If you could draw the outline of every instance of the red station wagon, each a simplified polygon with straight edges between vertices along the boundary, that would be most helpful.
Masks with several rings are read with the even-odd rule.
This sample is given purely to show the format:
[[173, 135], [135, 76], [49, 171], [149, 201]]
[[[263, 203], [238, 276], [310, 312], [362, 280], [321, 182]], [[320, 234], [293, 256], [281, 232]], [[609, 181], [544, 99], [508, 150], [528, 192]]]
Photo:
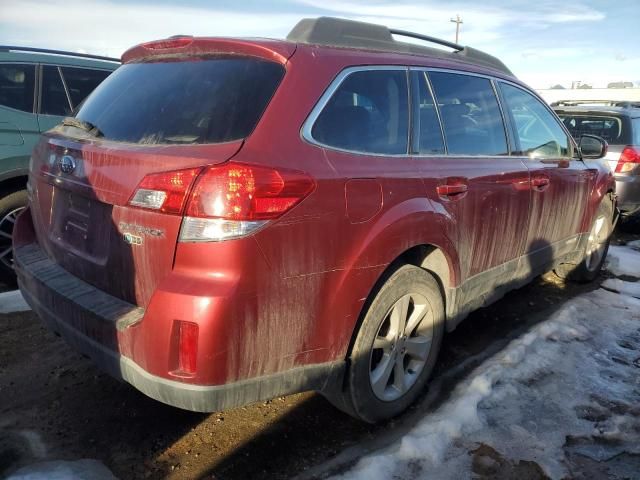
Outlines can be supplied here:
[[[137, 46], [123, 54], [123, 64], [84, 102], [77, 115], [45, 134], [33, 152], [29, 182], [30, 207], [19, 217], [14, 233], [16, 271], [26, 300], [49, 327], [107, 371], [161, 402], [195, 411], [214, 411], [304, 390], [318, 390], [340, 408], [370, 423], [398, 415], [420, 394], [434, 366], [443, 336], [470, 313], [549, 270], [584, 281], [596, 277], [604, 259], [616, 209], [613, 177], [594, 160], [605, 155], [606, 142], [584, 135], [577, 146], [553, 112], [497, 59], [472, 48], [386, 27], [330, 18], [301, 20], [285, 40], [174, 37]], [[395, 40], [402, 35], [448, 47], [448, 51]]]

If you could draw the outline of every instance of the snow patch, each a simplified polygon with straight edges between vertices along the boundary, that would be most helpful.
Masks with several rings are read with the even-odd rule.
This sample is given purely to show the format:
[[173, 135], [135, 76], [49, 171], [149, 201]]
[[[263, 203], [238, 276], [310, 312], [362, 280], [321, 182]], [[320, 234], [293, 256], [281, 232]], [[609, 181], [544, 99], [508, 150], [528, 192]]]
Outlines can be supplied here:
[[640, 255], [631, 248], [619, 246], [610, 246], [609, 249], [606, 264], [606, 269], [617, 276], [624, 275], [640, 278]]
[[625, 245], [627, 246], [637, 250], [640, 250], [640, 240], [635, 240], [630, 242], [629, 242]]
[[27, 466], [19, 469], [6, 479], [8, 480], [117, 480], [115, 476], [99, 461], [90, 459], [83, 459], [75, 461], [57, 461], [43, 462]]
[[0, 313], [10, 313], [14, 312], [27, 311], [31, 309], [24, 299], [20, 291], [18, 289], [13, 291], [0, 293]]
[[640, 282], [629, 282], [616, 278], [614, 279], [608, 279], [603, 282], [602, 285], [604, 288], [618, 292], [622, 294], [634, 297], [640, 299]]
[[[640, 299], [600, 289], [574, 298], [545, 320], [478, 367], [453, 392], [448, 400], [439, 408], [426, 414], [410, 432], [389, 447], [362, 458], [351, 470], [336, 477], [345, 480], [365, 480], [437, 478], [469, 478], [473, 476], [473, 455], [480, 445], [490, 446], [504, 458], [517, 462], [521, 460], [536, 462], [550, 478], [563, 478], [572, 476], [567, 469], [566, 454], [578, 453], [598, 461], [606, 460], [622, 453], [639, 454], [640, 411], [637, 384], [640, 362]], [[640, 273], [640, 254], [628, 248], [613, 246], [613, 269], [627, 275]], [[631, 282], [622, 282], [615, 290], [636, 291]]]

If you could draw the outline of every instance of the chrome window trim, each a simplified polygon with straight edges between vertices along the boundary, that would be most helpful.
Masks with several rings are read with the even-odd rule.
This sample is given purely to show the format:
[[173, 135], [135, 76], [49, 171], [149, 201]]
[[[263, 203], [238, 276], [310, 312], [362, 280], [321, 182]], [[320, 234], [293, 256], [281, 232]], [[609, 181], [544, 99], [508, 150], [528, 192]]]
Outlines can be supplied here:
[[[340, 148], [322, 143], [313, 138], [312, 133], [313, 126], [329, 101], [348, 76], [354, 73], [366, 71], [397, 71], [406, 72], [408, 103], [409, 111], [411, 106], [410, 92], [408, 75], [409, 67], [402, 65], [371, 65], [367, 66], [360, 66], [348, 67], [340, 72], [329, 85], [316, 104], [302, 126], [301, 132], [301, 136], [307, 143], [324, 148], [335, 151], [367, 156], [390, 157], [402, 157], [404, 158], [409, 156], [411, 127], [408, 125], [407, 149], [405, 153], [399, 154], [390, 154], [359, 151]], [[406, 121], [410, 122], [409, 115]]]
[[[524, 159], [531, 160], [528, 156], [514, 155], [505, 119], [503, 106], [497, 91], [497, 83], [501, 82], [511, 85], [532, 95], [536, 98], [554, 115], [555, 113], [534, 91], [515, 82], [497, 76], [448, 68], [398, 65], [369, 65], [348, 67], [341, 71], [332, 81], [322, 95], [303, 124], [301, 131], [301, 136], [303, 140], [312, 145], [334, 151], [367, 156], [385, 157], [396, 158], [394, 157], [431, 158], [494, 159]], [[441, 131], [445, 144], [445, 153], [431, 154], [410, 153], [410, 137], [407, 143], [407, 154], [386, 154], [356, 151], [334, 147], [315, 140], [311, 134], [312, 128], [320, 114], [338, 88], [350, 74], [362, 71], [406, 71], [408, 76], [410, 71], [419, 71], [426, 72], [429, 88], [435, 101], [437, 101], [428, 73], [433, 72], [448, 73], [486, 78], [490, 81], [500, 109], [507, 146], [509, 152], [505, 155], [462, 155], [449, 153], [443, 126], [441, 121], [439, 109], [436, 110], [440, 124]], [[570, 144], [575, 152], [575, 144], [562, 123], [561, 127], [567, 136]], [[408, 109], [411, 110], [410, 84], [408, 90], [410, 104]], [[565, 159], [575, 160], [575, 157], [561, 157]], [[410, 76], [407, 81], [410, 82]]]

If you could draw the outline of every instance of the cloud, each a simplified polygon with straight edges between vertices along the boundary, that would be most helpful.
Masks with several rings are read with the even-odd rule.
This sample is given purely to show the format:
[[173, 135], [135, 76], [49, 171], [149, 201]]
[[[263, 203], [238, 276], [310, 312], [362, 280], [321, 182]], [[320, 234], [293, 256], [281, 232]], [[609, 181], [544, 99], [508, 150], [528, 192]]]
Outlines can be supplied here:
[[89, 1], [85, 0], [50, 0], [46, 2], [34, 0], [24, 0], [19, 2], [2, 2], [2, 13], [0, 17], [0, 42], [5, 43], [10, 39], [11, 43], [76, 51], [81, 49], [93, 53], [119, 56], [124, 50], [138, 43], [181, 33], [208, 36], [260, 36], [283, 37], [304, 14], [293, 11], [289, 14], [262, 12], [250, 13], [213, 8], [157, 5], [138, 3], [117, 3], [106, 0]]

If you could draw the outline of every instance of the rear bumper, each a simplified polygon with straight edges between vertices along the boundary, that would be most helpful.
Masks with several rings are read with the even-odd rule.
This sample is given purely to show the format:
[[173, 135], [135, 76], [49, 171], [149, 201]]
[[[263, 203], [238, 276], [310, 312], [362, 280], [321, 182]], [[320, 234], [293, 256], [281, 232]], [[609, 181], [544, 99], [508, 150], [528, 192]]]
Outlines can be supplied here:
[[631, 175], [629, 176], [616, 176], [616, 193], [618, 197], [618, 207], [624, 215], [630, 215], [640, 210], [640, 175]]
[[[144, 322], [145, 311], [97, 289], [74, 276], [49, 259], [37, 243], [18, 243], [14, 252], [16, 271], [20, 287], [27, 302], [50, 329], [58, 333], [75, 349], [93, 359], [100, 368], [114, 377], [124, 380], [148, 396], [164, 403], [188, 410], [205, 412], [222, 410], [287, 394], [310, 390], [326, 392], [341, 379], [345, 361], [340, 361], [301, 366], [273, 374], [217, 385], [206, 385], [178, 381], [155, 375], [124, 352], [137, 352], [135, 333]], [[168, 354], [163, 351], [146, 351], [142, 358], [153, 356], [162, 358]], [[23, 221], [31, 219], [28, 212], [18, 220], [17, 229]]]

